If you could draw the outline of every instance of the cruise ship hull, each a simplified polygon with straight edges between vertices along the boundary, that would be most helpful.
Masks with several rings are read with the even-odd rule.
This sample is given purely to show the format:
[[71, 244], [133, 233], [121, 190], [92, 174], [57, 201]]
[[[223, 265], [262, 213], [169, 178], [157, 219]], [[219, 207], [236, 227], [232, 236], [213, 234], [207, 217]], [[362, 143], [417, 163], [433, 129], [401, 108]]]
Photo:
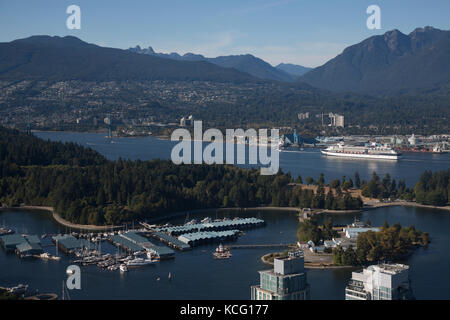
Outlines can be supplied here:
[[336, 152], [324, 150], [321, 150], [321, 153], [330, 156], [345, 158], [349, 158], [356, 159], [354, 158], [361, 159], [368, 159], [387, 160], [391, 160], [395, 161], [402, 157], [398, 154], [389, 155], [381, 154], [383, 155], [367, 154], [350, 153]]

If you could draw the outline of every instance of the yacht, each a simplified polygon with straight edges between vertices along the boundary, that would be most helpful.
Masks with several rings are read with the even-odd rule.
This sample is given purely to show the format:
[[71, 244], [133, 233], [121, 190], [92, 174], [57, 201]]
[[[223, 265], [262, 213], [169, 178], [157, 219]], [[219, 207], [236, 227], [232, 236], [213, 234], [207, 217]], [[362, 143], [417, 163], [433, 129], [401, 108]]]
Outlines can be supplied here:
[[150, 265], [155, 263], [155, 261], [150, 259], [136, 258], [132, 260], [126, 262], [126, 265], [129, 267], [136, 267]]
[[201, 223], [211, 223], [212, 221], [210, 217], [207, 217], [202, 220], [201, 219]]
[[10, 229], [8, 229], [4, 227], [0, 227], [0, 236], [13, 234], [16, 232]]
[[28, 285], [20, 284], [17, 285], [17, 286], [9, 288], [8, 291], [13, 294], [24, 294], [28, 289]]
[[128, 270], [128, 269], [127, 265], [123, 264], [122, 263], [119, 267], [120, 271], [123, 272], [127, 272]]

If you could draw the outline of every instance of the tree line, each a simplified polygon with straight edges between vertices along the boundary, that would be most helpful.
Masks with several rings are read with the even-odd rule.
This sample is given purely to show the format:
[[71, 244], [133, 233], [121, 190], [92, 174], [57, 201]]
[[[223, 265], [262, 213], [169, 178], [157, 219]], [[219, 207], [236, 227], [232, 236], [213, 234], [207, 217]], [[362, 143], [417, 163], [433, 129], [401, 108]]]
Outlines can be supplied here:
[[429, 236], [427, 232], [422, 233], [413, 226], [407, 227], [401, 227], [400, 223], [389, 226], [386, 221], [379, 232], [369, 231], [361, 233], [357, 237], [356, 248], [349, 246], [345, 251], [340, 245], [333, 250], [333, 262], [337, 265], [363, 265], [380, 261], [393, 261], [401, 259], [411, 252], [416, 246], [427, 246], [429, 242]]
[[[11, 207], [23, 204], [52, 206], [61, 217], [75, 223], [105, 225], [119, 224], [133, 220], [162, 216], [170, 212], [221, 207], [289, 206], [322, 208], [326, 206], [327, 200], [322, 187], [316, 192], [295, 184], [292, 176], [281, 171], [272, 176], [262, 176], [257, 169], [243, 169], [227, 165], [176, 165], [167, 160], [137, 161], [123, 160], [109, 161], [93, 150], [84, 148], [79, 145], [47, 141], [13, 130], [1, 129], [0, 150], [0, 201], [2, 205]], [[333, 196], [334, 207], [344, 209], [361, 207], [362, 201], [346, 193], [339, 197]]]
[[407, 188], [403, 179], [397, 184], [395, 179], [391, 179], [390, 175], [388, 174], [381, 180], [375, 172], [374, 172], [370, 181], [362, 184], [361, 188], [361, 192], [363, 196], [380, 199], [391, 198], [397, 199], [398, 198], [411, 201], [415, 199], [416, 202], [421, 204], [439, 206], [444, 206], [449, 203], [450, 195], [450, 170], [445, 170], [437, 172], [433, 172], [426, 170], [420, 177], [413, 189]]

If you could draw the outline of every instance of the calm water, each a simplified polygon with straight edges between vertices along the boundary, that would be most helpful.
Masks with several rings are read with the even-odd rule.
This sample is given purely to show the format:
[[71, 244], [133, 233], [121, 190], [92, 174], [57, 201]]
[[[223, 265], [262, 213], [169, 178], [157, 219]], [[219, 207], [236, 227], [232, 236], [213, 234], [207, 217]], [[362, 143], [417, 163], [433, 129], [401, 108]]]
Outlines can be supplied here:
[[[272, 250], [268, 249], [234, 249], [232, 258], [228, 260], [215, 260], [212, 255], [215, 245], [199, 246], [190, 252], [177, 252], [175, 259], [161, 262], [157, 265], [131, 270], [123, 275], [118, 271], [101, 270], [94, 266], [82, 267], [82, 290], [69, 292], [74, 299], [250, 299], [250, 286], [259, 282], [257, 271], [268, 268], [260, 262], [260, 256]], [[415, 295], [419, 299], [450, 299], [450, 235], [448, 231], [450, 227], [450, 215], [447, 213], [415, 208], [392, 207], [369, 211], [359, 214], [334, 214], [333, 218], [337, 224], [351, 223], [356, 217], [365, 221], [368, 217], [374, 225], [380, 225], [386, 220], [391, 224], [399, 222], [403, 225], [414, 225], [419, 229], [430, 233], [432, 241], [427, 249], [420, 248], [403, 263], [410, 265], [410, 274]], [[65, 269], [73, 258], [66, 256], [59, 262], [35, 260], [20, 260], [16, 255], [7, 255], [0, 250], [0, 284], [5, 285], [14, 285], [20, 282], [29, 284], [32, 289], [38, 289], [42, 292], [61, 292], [62, 281], [65, 277]], [[258, 216], [268, 221], [265, 227], [249, 230], [235, 242], [240, 244], [291, 243], [296, 240], [296, 214], [287, 212], [218, 213], [218, 217], [229, 216]], [[344, 286], [351, 276], [351, 270], [328, 270], [310, 269], [307, 276], [311, 287], [311, 295], [313, 299], [344, 299]], [[15, 227], [17, 231], [35, 234], [66, 232], [65, 228], [58, 225], [45, 213], [15, 211], [13, 212], [0, 212], [0, 222]], [[207, 214], [195, 215], [191, 214], [190, 218], [207, 216]], [[170, 271], [172, 275], [172, 281], [166, 278]], [[54, 254], [54, 247], [49, 247], [48, 251]], [[114, 252], [114, 248], [105, 246], [110, 252]], [[209, 216], [216, 217], [216, 212], [211, 212]]]
[[[359, 172], [361, 179], [370, 179], [373, 170], [383, 177], [387, 173], [397, 180], [404, 179], [409, 186], [413, 186], [422, 172], [426, 170], [436, 171], [450, 168], [450, 154], [412, 153], [405, 154], [399, 162], [378, 160], [359, 160], [331, 158], [322, 155], [318, 149], [307, 149], [303, 151], [289, 151], [280, 153], [280, 168], [285, 172], [289, 172], [295, 177], [300, 174], [304, 179], [308, 176], [318, 179], [320, 173], [324, 173], [326, 180], [329, 181], [335, 178], [341, 179], [343, 175], [353, 178], [355, 171]], [[37, 136], [46, 139], [76, 142], [84, 146], [93, 148], [110, 159], [116, 159], [120, 157], [133, 160], [137, 159], [148, 160], [157, 158], [169, 160], [172, 148], [176, 143], [168, 140], [160, 140], [152, 137], [140, 138], [114, 138], [112, 143], [105, 139], [104, 134], [86, 133], [44, 132], [37, 132]]]
[[[266, 268], [259, 259], [269, 249], [235, 249], [230, 260], [214, 260], [212, 256], [215, 245], [200, 246], [189, 252], [177, 253], [175, 259], [122, 274], [118, 271], [103, 271], [94, 266], [82, 268], [82, 291], [70, 291], [72, 298], [113, 299], [250, 299], [250, 285], [259, 283], [258, 271]], [[333, 218], [337, 224], [351, 223], [356, 217], [364, 221], [369, 218], [374, 225], [381, 225], [386, 219], [390, 225], [399, 221], [402, 225], [414, 225], [420, 230], [429, 232], [432, 241], [427, 249], [419, 249], [404, 262], [410, 265], [410, 272], [414, 293], [418, 299], [450, 299], [450, 216], [449, 212], [417, 208], [392, 207], [369, 211], [359, 214], [334, 214]], [[281, 153], [280, 162], [284, 171], [289, 171], [294, 175], [311, 176], [316, 177], [322, 171], [328, 179], [344, 175], [351, 176], [356, 169], [363, 178], [375, 170], [381, 174], [387, 172], [396, 177], [404, 176], [411, 185], [424, 169], [436, 170], [449, 168], [449, 155], [407, 155], [406, 159], [397, 163], [330, 160], [321, 156], [315, 149], [298, 153]], [[0, 250], [0, 285], [14, 285], [20, 282], [29, 284], [31, 288], [46, 292], [60, 293], [66, 267], [70, 264], [70, 257], [65, 256], [60, 263], [35, 260], [22, 261], [14, 255], [7, 255]], [[138, 159], [168, 158], [173, 142], [149, 138], [139, 138], [115, 139], [115, 144], [107, 143], [101, 134], [39, 133], [40, 137], [66, 141], [75, 141], [92, 147], [111, 159], [122, 158]], [[213, 212], [199, 215], [190, 215], [191, 219], [208, 215], [212, 217], [255, 216], [265, 219], [267, 223], [265, 227], [246, 231], [246, 235], [239, 238], [236, 243], [270, 243], [295, 242], [297, 223], [295, 214], [286, 212], [237, 212], [220, 213]], [[351, 270], [327, 270], [309, 269], [308, 280], [311, 286], [312, 299], [343, 299], [345, 284], [351, 276]], [[45, 213], [15, 211], [11, 212], [0, 211], [0, 222], [21, 232], [36, 234], [66, 232], [65, 228], [58, 225]], [[114, 252], [114, 248], [104, 245], [104, 250]], [[173, 280], [166, 279], [170, 271]], [[49, 252], [54, 253], [54, 248], [49, 246]], [[171, 222], [184, 222], [183, 218]]]

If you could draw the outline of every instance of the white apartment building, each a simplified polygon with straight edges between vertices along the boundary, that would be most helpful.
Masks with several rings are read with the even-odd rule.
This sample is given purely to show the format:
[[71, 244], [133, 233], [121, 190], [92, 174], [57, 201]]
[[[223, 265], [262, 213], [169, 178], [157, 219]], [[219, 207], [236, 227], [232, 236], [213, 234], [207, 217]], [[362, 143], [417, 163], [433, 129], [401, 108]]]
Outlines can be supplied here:
[[378, 265], [372, 265], [364, 269], [360, 272], [352, 272], [352, 278], [349, 282], [345, 290], [345, 300], [389, 300], [410, 299], [412, 298], [412, 294], [409, 281], [409, 266], [401, 264], [380, 264]]

